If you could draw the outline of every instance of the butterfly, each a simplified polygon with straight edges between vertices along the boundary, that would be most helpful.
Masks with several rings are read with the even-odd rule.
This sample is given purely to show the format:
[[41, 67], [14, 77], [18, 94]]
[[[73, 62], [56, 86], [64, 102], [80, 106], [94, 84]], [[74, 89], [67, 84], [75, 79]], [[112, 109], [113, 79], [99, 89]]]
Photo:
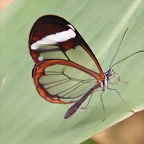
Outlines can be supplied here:
[[[63, 104], [69, 104], [74, 103], [67, 111], [64, 117], [66, 119], [72, 116], [81, 106], [85, 100], [89, 97], [89, 102], [92, 95], [96, 90], [100, 88], [102, 92], [100, 96], [102, 104], [103, 110], [105, 109], [103, 103], [102, 96], [106, 89], [108, 89], [116, 91], [123, 101], [128, 108], [130, 109], [126, 104], [120, 94], [116, 89], [109, 88], [110, 80], [113, 76], [117, 74], [111, 69], [115, 64], [112, 67], [112, 61], [110, 67], [107, 72], [103, 72], [103, 71], [97, 59], [88, 45], [73, 25], [63, 18], [55, 15], [44, 15], [36, 20], [30, 31], [28, 45], [29, 43], [29, 51], [32, 58], [35, 63], [32, 73], [32, 77], [34, 81], [37, 91], [41, 97], [42, 97], [47, 101], [52, 103]], [[114, 59], [119, 47], [118, 48], [113, 58]], [[126, 29], [125, 33], [128, 31]], [[120, 78], [116, 77], [118, 80]]]

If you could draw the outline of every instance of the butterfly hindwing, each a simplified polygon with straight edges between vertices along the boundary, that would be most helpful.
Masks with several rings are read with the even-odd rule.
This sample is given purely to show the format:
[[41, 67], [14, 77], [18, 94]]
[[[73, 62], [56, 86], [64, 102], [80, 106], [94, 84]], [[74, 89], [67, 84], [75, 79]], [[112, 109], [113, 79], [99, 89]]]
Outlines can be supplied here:
[[47, 100], [48, 101], [54, 103], [72, 103], [77, 101], [81, 97], [95, 85], [97, 84], [97, 79], [95, 79], [96, 74], [92, 71], [81, 66], [75, 63], [66, 60], [62, 60], [56, 59], [55, 60], [51, 60], [44, 62], [42, 62], [37, 65], [35, 65], [34, 71], [34, 80], [37, 90], [41, 96]]

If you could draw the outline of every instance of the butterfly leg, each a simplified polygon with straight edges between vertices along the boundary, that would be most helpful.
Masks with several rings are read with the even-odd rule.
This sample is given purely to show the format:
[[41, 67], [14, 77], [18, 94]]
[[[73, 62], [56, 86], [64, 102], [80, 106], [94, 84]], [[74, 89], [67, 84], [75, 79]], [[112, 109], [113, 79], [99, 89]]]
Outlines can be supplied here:
[[104, 89], [103, 91], [100, 95], [102, 106], [104, 114], [103, 121], [105, 121], [105, 109], [103, 101], [102, 96], [105, 91]]
[[[93, 92], [90, 97], [86, 105], [80, 108], [83, 109], [87, 108], [87, 107], [89, 104], [91, 100], [92, 96], [92, 94], [95, 92]], [[104, 91], [102, 90], [94, 90], [97, 91]]]
[[[105, 109], [103, 101], [102, 96], [105, 91], [103, 91], [100, 95], [102, 106], [104, 114], [103, 121], [105, 120]], [[89, 99], [87, 104], [85, 104], [87, 105], [81, 108], [82, 109], [88, 108], [87, 107], [89, 104], [92, 97], [92, 93]]]
[[[117, 83], [120, 81], [121, 82], [125, 83], [125, 84], [128, 83], [128, 81], [122, 81], [122, 80], [120, 80], [120, 76], [116, 72], [114, 72], [115, 75], [113, 75], [118, 81]], [[116, 75], [118, 75], [116, 76]], [[118, 77], [117, 77], [118, 76]]]
[[87, 108], [87, 107], [89, 104], [91, 100], [92, 96], [92, 93], [88, 101], [88, 103], [84, 106], [80, 108], [83, 109]]
[[[102, 106], [104, 114], [103, 121], [105, 120], [105, 109], [103, 101], [102, 96], [105, 91], [106, 90], [100, 90], [98, 90], [103, 92], [100, 94], [100, 95]], [[89, 99], [87, 104], [85, 104], [87, 105], [81, 108], [82, 109], [88, 108], [87, 107], [89, 104], [92, 97], [92, 93]]]
[[135, 113], [126, 103], [117, 89], [107, 88], [107, 89], [111, 90], [116, 91], [119, 96], [125, 105], [131, 112]]

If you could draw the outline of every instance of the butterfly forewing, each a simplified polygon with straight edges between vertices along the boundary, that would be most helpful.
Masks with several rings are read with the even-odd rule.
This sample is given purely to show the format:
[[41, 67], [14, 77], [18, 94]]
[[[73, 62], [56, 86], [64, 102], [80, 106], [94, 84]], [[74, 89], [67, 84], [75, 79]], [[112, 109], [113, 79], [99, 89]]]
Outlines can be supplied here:
[[34, 24], [31, 30], [29, 38], [29, 47], [30, 53], [35, 63], [37, 63], [48, 60], [53, 59], [60, 59], [69, 60], [79, 64], [96, 72], [100, 73], [101, 77], [105, 77], [104, 76], [103, 72], [97, 60], [87, 44], [83, 39], [75, 28], [69, 22], [62, 18], [57, 16], [51, 15], [45, 15], [47, 16], [40, 17]]

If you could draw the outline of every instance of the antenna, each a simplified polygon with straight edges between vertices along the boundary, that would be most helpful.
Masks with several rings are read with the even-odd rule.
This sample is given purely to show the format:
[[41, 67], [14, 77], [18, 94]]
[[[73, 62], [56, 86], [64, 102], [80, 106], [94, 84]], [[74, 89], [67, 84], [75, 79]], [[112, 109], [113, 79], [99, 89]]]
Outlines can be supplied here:
[[111, 66], [111, 68], [115, 66], [117, 64], [125, 60], [138, 53], [143, 52], [144, 52], [144, 50], [139, 50], [141, 51], [138, 51], [122, 59]]
[[115, 58], [120, 47], [122, 43], [127, 31], [128, 31], [128, 26], [124, 33], [121, 40], [115, 53], [111, 61], [109, 68], [110, 69], [113, 67], [112, 64]]

